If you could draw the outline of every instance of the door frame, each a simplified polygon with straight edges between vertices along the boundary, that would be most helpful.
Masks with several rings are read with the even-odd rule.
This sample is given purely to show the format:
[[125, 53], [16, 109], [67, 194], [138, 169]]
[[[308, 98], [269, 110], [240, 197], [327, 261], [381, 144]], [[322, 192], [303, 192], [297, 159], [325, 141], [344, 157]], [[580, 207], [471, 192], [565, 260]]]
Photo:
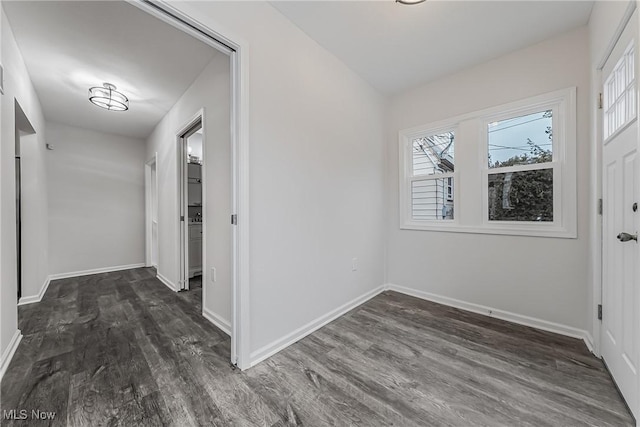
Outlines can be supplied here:
[[[177, 153], [178, 201], [178, 211], [176, 217], [178, 221], [178, 270], [179, 274], [178, 279], [179, 290], [189, 290], [189, 246], [188, 201], [188, 138], [201, 129], [203, 133], [203, 157], [204, 159], [206, 133], [204, 120], [205, 114], [205, 109], [201, 108], [191, 119], [176, 132]], [[202, 189], [202, 216], [206, 219], [206, 206], [204, 180], [204, 169], [203, 167], [201, 180], [203, 184]], [[203, 259], [206, 259], [206, 239], [203, 239], [202, 249]], [[203, 232], [203, 236], [206, 236], [206, 220], [202, 222]], [[204, 309], [204, 295], [205, 283], [203, 283], [203, 307]]]
[[[153, 249], [152, 224], [153, 198], [153, 193], [155, 190], [155, 211], [157, 215], [158, 209], [158, 163], [157, 161], [158, 155], [156, 151], [153, 156], [145, 163], [145, 243], [145, 267], [153, 267], [152, 253]], [[152, 179], [151, 181], [153, 167], [155, 167], [156, 175], [155, 188], [151, 187]], [[156, 249], [156, 254], [158, 254], [157, 247]]]
[[[146, 0], [126, 0], [131, 4], [230, 56], [231, 68], [231, 141], [232, 163], [232, 210], [236, 215], [236, 225], [232, 229], [233, 252], [232, 261], [232, 278], [231, 363], [244, 370], [251, 366], [250, 347], [250, 256], [249, 178], [249, 44], [239, 36], [231, 34], [227, 35], [217, 29], [226, 27], [214, 17], [207, 17], [208, 25], [198, 21], [163, 0], [154, 1]], [[187, 4], [177, 4], [182, 9], [193, 7]]]
[[28, 207], [24, 210], [25, 204], [29, 204], [27, 199], [24, 198], [23, 184], [25, 176], [34, 178], [31, 174], [25, 174], [24, 166], [28, 156], [24, 158], [23, 147], [28, 146], [38, 146], [37, 133], [30, 120], [17, 100], [14, 100], [14, 121], [15, 125], [14, 144], [14, 157], [15, 213], [16, 239], [15, 243], [16, 253], [16, 262], [14, 266], [16, 273], [16, 283], [17, 287], [16, 300], [18, 306], [31, 302], [32, 297], [23, 295], [23, 291], [25, 286], [25, 266], [24, 264], [25, 256], [31, 249], [32, 241], [26, 238], [22, 230], [26, 229], [25, 224], [29, 225], [29, 220], [24, 221], [24, 213], [28, 211]]

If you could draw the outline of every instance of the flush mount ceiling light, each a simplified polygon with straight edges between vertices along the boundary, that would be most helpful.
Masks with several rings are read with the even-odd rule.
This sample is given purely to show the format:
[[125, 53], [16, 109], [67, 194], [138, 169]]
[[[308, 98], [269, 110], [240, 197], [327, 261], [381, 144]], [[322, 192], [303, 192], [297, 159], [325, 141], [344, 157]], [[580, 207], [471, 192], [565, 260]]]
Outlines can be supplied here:
[[399, 3], [407, 5], [412, 5], [421, 3], [427, 0], [396, 0], [397, 3]]
[[125, 111], [129, 109], [129, 99], [122, 93], [117, 91], [115, 85], [108, 83], [104, 83], [102, 87], [93, 87], [89, 89], [89, 101], [95, 105], [108, 110], [117, 111]]

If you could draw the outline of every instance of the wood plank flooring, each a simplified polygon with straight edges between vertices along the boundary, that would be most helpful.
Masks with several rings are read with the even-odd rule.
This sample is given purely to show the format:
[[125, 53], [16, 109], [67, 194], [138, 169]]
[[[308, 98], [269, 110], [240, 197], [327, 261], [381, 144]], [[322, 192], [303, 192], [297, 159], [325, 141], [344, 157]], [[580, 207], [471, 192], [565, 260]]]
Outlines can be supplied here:
[[137, 269], [54, 281], [41, 303], [19, 307], [19, 323], [24, 337], [1, 384], [1, 410], [49, 411], [57, 413], [53, 421], [2, 419], [2, 425], [137, 426], [177, 425], [248, 426], [347, 426], [635, 426], [602, 363], [591, 355], [580, 341], [465, 312], [391, 292], [380, 295], [245, 373], [229, 367], [230, 339], [201, 316], [201, 288], [175, 294], [154, 278], [153, 269]]

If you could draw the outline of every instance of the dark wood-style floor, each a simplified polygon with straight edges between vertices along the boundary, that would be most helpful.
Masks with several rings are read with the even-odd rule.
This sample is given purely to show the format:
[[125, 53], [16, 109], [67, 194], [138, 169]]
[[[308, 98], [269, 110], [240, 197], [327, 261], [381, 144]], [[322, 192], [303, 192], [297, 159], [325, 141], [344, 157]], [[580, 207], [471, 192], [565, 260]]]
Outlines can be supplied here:
[[195, 425], [319, 426], [334, 425], [388, 426], [632, 426], [632, 420], [601, 362], [589, 354], [582, 342], [389, 292], [378, 296], [247, 372], [232, 370], [229, 363], [230, 339], [201, 316], [201, 289], [175, 294], [154, 278], [151, 268], [53, 281], [42, 302], [19, 308], [20, 326], [24, 337], [1, 384], [1, 410], [20, 409], [57, 412], [53, 422], [3, 420], [2, 425], [68, 425], [72, 426]]

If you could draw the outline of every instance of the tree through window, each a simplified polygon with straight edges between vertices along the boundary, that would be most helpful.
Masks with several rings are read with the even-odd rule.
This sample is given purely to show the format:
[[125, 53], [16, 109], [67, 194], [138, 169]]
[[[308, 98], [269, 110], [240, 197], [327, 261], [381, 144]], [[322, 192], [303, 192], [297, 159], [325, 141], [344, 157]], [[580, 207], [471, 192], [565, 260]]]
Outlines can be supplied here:
[[553, 114], [551, 109], [539, 112], [505, 119], [490, 123], [487, 127], [488, 166], [491, 170], [488, 176], [488, 217], [490, 221], [535, 221], [552, 222], [554, 218], [553, 213], [553, 168], [542, 168], [538, 166], [553, 162]]

